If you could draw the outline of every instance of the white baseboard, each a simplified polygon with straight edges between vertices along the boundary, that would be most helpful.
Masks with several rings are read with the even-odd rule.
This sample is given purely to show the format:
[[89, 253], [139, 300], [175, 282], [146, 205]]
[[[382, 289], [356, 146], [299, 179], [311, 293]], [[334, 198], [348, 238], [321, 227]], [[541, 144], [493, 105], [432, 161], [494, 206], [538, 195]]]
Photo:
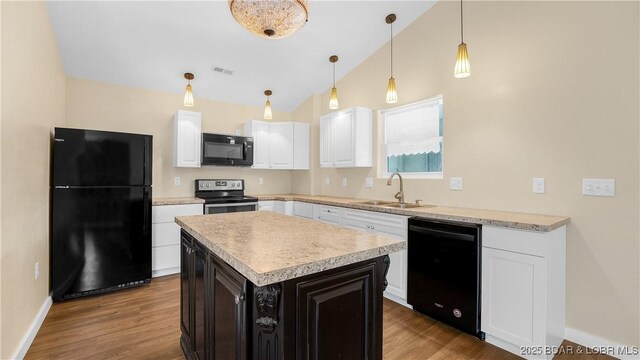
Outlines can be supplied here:
[[180, 267], [174, 267], [172, 268], [161, 269], [153, 270], [152, 273], [152, 278], [154, 278], [168, 275], [180, 273]]
[[384, 297], [397, 303], [408, 308], [413, 309], [413, 307], [405, 301], [407, 300], [396, 295], [386, 292], [383, 293]]
[[13, 355], [10, 359], [21, 360], [25, 357], [28, 350], [40, 328], [44, 320], [50, 309], [52, 304], [52, 300], [51, 296], [47, 296], [38, 313], [36, 317], [29, 326], [28, 330], [22, 339], [20, 347], [14, 351]]
[[[609, 355], [619, 359], [638, 359], [640, 355], [638, 353], [638, 346], [633, 346], [623, 345], [610, 340], [599, 337], [595, 335], [572, 328], [566, 326], [565, 331], [565, 339], [575, 343], [589, 348], [602, 349], [606, 351]], [[632, 353], [624, 354], [619, 353], [620, 348]]]

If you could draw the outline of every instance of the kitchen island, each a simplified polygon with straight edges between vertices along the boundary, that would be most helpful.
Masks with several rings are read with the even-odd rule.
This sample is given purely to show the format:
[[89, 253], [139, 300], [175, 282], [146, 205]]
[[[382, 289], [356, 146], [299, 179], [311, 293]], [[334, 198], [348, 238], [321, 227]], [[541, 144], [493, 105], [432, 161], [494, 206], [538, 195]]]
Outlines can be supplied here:
[[382, 359], [382, 301], [389, 261], [388, 254], [406, 249], [405, 241], [269, 212], [261, 211], [180, 217], [175, 220], [181, 228], [181, 345], [187, 359]]

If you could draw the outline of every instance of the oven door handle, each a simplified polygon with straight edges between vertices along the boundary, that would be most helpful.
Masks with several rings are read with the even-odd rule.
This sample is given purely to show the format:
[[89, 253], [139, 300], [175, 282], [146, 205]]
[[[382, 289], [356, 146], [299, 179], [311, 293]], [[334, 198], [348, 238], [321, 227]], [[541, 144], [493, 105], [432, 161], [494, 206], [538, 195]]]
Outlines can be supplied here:
[[250, 206], [252, 205], [257, 206], [258, 204], [258, 202], [246, 202], [244, 203], [235, 203], [215, 204], [205, 204], [205, 208], [225, 207], [231, 207], [246, 206]]

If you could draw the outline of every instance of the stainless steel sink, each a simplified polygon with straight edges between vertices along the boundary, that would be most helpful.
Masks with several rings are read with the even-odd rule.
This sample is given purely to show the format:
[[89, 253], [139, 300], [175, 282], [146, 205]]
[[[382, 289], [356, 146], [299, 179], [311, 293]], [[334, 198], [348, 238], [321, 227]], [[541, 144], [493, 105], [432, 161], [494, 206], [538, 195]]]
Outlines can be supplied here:
[[389, 205], [394, 203], [389, 201], [372, 200], [368, 200], [370, 201], [366, 201], [352, 202], [352, 204], [365, 205], [384, 206]]
[[419, 208], [433, 207], [433, 205], [426, 205], [410, 203], [390, 203], [392, 204], [388, 204], [382, 205], [385, 207], [400, 208], [404, 209]]

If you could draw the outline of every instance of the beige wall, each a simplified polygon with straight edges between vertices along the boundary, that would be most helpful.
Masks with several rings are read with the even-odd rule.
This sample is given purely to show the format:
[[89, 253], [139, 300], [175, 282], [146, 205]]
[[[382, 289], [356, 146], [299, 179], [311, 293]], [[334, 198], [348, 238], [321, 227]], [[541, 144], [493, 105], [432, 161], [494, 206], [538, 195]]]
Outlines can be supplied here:
[[[452, 75], [459, 36], [459, 2], [440, 2], [394, 38], [394, 71], [401, 105], [444, 94], [444, 180], [406, 180], [405, 185], [407, 200], [423, 199], [427, 203], [456, 206], [571, 216], [567, 239], [567, 325], [572, 328], [623, 344], [640, 345], [639, 284], [639, 117], [639, 31], [638, 2], [465, 2], [465, 41], [468, 45], [473, 76], [457, 80]], [[388, 44], [337, 83], [341, 108], [359, 105], [378, 110], [392, 107], [384, 102], [389, 69], [389, 48]], [[313, 146], [314, 183], [306, 192], [370, 198], [392, 199], [398, 185], [385, 186], [386, 179], [376, 179], [374, 188], [364, 188], [365, 176], [377, 177], [377, 169], [318, 169], [317, 146]], [[616, 180], [616, 198], [585, 197], [581, 195], [581, 178], [612, 178]], [[296, 118], [310, 118], [316, 145], [318, 140], [318, 114], [309, 102], [316, 101], [314, 96], [293, 113]], [[545, 177], [547, 192], [543, 195], [532, 194], [532, 177]], [[448, 177], [464, 177], [464, 191], [448, 191]], [[321, 114], [328, 113], [329, 92], [321, 95]], [[302, 192], [297, 186], [298, 177], [294, 175], [292, 189]], [[342, 176], [348, 178], [348, 188], [340, 186]], [[331, 186], [324, 185], [324, 177], [331, 177]]]
[[[21, 345], [22, 340], [49, 294], [49, 185], [50, 135], [52, 126], [64, 124], [65, 112], [65, 77], [55, 38], [52, 31], [46, 6], [43, 2], [3, 2], [1, 3], [2, 69], [2, 119], [0, 135], [1, 147], [0, 160], [2, 164], [1, 183], [1, 206], [2, 220], [0, 228], [1, 251], [1, 297], [0, 322], [2, 347], [0, 357], [8, 360]], [[34, 266], [36, 262], [40, 262], [40, 277], [34, 281]]]
[[[153, 197], [186, 196], [194, 196], [194, 178], [245, 178], [247, 193], [289, 193], [291, 186], [291, 171], [273, 170], [258, 170], [240, 167], [226, 167], [208, 166], [196, 169], [174, 168], [172, 164], [173, 148], [173, 116], [177, 109], [185, 109], [202, 112], [202, 130], [208, 132], [235, 133], [237, 129], [244, 131], [244, 121], [251, 119], [262, 119], [263, 107], [252, 107], [196, 98], [194, 108], [186, 108], [182, 106], [183, 94], [173, 94], [73, 78], [67, 78], [67, 126], [71, 127], [150, 134], [154, 136], [153, 163]], [[291, 121], [291, 113], [274, 111], [273, 121]], [[174, 177], [181, 177], [181, 186], [174, 186]], [[264, 184], [259, 186], [259, 177], [263, 178]], [[194, 92], [197, 96], [197, 88], [194, 84]]]

